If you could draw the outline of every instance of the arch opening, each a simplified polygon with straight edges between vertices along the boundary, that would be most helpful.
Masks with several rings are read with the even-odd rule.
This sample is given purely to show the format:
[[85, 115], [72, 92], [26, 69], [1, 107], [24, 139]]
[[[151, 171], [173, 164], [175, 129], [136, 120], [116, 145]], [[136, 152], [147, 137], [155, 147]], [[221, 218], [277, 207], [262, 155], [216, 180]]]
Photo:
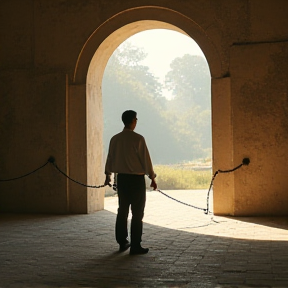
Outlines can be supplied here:
[[[120, 117], [123, 111], [130, 109], [137, 111], [139, 120], [135, 132], [142, 134], [148, 145], [155, 171], [158, 175], [157, 179], [158, 187], [164, 190], [175, 190], [178, 194], [179, 190], [208, 189], [211, 179], [211, 159], [212, 155], [211, 138], [211, 78], [208, 64], [200, 48], [193, 39], [177, 32], [165, 29], [154, 29], [143, 31], [126, 39], [113, 53], [108, 62], [103, 76], [102, 89], [104, 128], [104, 136], [105, 160], [108, 147], [111, 136], [121, 131], [123, 126]], [[112, 188], [107, 187], [106, 195], [116, 194]], [[150, 184], [147, 178], [147, 190]]]
[[[69, 137], [69, 153], [68, 158], [70, 173], [73, 174], [73, 164], [80, 162], [75, 158], [80, 157], [74, 154], [75, 150], [79, 151], [79, 144], [82, 150], [87, 156], [80, 166], [83, 174], [88, 183], [102, 183], [104, 178], [103, 135], [103, 125], [102, 94], [101, 87], [103, 75], [108, 60], [116, 48], [124, 41], [131, 36], [139, 32], [152, 29], [166, 29], [176, 31], [187, 35], [196, 41], [204, 53], [208, 63], [212, 77], [221, 78], [222, 73], [221, 60], [218, 53], [210, 39], [207, 36], [193, 21], [178, 13], [167, 9], [160, 9], [162, 13], [159, 14], [159, 8], [150, 8], [143, 9], [137, 9], [127, 12], [131, 17], [123, 17], [123, 14], [118, 15], [112, 19], [109, 27], [105, 29], [104, 25], [92, 35], [83, 48], [78, 59], [73, 79], [73, 85], [70, 86], [69, 93], [73, 95], [76, 100], [72, 105], [76, 106], [80, 101], [84, 117], [81, 119], [85, 133], [85, 141], [83, 141], [77, 145], [73, 144], [71, 135], [76, 135], [81, 126], [78, 121], [74, 118], [75, 114], [69, 112], [69, 131], [71, 132]], [[104, 189], [98, 189], [96, 191], [90, 188], [82, 190], [83, 205], [74, 205], [76, 192], [72, 185], [69, 186], [70, 211], [89, 213], [95, 211], [104, 209]], [[162, 21], [165, 15], [166, 12], [166, 21]], [[111, 23], [114, 29], [110, 32]], [[79, 164], [76, 172], [79, 174]], [[122, 22], [126, 19], [128, 24]], [[151, 20], [145, 20], [151, 18], [155, 18]], [[115, 30], [115, 25], [119, 27]], [[102, 30], [106, 30], [104, 35]], [[134, 17], [135, 21], [131, 22]]]
[[[105, 158], [103, 154], [103, 120], [102, 97], [102, 81], [105, 68], [110, 57], [118, 46], [131, 36], [139, 32], [157, 28], [168, 29], [182, 33], [187, 35], [184, 31], [173, 25], [164, 22], [147, 20], [142, 20], [131, 23], [124, 26], [115, 31], [104, 40], [96, 51], [92, 59], [88, 69], [86, 86], [87, 88], [86, 94], [87, 108], [87, 150], [89, 157], [87, 157], [87, 179], [89, 183], [96, 181], [97, 183], [101, 182], [101, 175], [103, 175], [103, 169]], [[104, 207], [104, 199], [105, 191], [101, 191], [101, 195], [97, 197], [96, 202], [101, 202], [102, 210]], [[94, 194], [91, 190], [89, 199], [93, 199], [92, 195]], [[101, 159], [101, 165], [94, 165]], [[94, 175], [99, 175], [96, 180]], [[98, 159], [95, 161], [91, 161], [91, 159]]]

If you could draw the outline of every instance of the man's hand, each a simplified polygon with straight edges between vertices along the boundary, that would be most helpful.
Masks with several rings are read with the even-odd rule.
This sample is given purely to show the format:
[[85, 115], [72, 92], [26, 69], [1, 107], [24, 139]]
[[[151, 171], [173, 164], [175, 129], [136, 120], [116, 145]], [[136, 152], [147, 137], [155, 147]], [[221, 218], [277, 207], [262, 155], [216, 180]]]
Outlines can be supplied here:
[[152, 179], [150, 187], [152, 187], [154, 191], [155, 190], [157, 189], [157, 182], [156, 184], [155, 179]]
[[104, 183], [105, 187], [107, 185], [111, 187], [113, 185], [110, 184], [111, 180], [111, 179], [110, 175], [106, 175], [106, 178]]

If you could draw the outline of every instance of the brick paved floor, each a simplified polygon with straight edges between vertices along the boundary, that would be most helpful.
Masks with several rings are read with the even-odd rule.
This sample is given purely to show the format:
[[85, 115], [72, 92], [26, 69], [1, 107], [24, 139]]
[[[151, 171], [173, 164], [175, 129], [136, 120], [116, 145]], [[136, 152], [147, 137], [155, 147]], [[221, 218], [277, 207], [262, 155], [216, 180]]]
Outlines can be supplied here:
[[[0, 288], [35, 287], [139, 287], [236, 287], [288, 287], [288, 218], [269, 217], [265, 218], [246, 217], [240, 218], [207, 216], [203, 212], [178, 203], [156, 192], [148, 192], [144, 222], [143, 246], [151, 248], [147, 255], [129, 256], [129, 252], [117, 253], [118, 247], [114, 239], [114, 225], [117, 208], [117, 198], [111, 197], [105, 199], [105, 210], [89, 215], [64, 215], [60, 216], [38, 215], [0, 215]], [[169, 191], [170, 195], [182, 201], [206, 208], [206, 191]]]

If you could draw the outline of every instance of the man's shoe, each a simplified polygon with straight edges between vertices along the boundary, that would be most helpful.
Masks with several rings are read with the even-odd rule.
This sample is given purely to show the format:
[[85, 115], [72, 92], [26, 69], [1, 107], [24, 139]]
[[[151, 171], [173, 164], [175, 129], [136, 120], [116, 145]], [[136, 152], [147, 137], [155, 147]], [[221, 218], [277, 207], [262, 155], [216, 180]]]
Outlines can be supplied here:
[[147, 254], [149, 250], [149, 248], [144, 248], [140, 246], [141, 247], [134, 248], [130, 248], [130, 255], [134, 255]]
[[125, 251], [131, 246], [129, 242], [125, 242], [127, 243], [121, 244], [119, 246], [119, 252], [124, 252]]

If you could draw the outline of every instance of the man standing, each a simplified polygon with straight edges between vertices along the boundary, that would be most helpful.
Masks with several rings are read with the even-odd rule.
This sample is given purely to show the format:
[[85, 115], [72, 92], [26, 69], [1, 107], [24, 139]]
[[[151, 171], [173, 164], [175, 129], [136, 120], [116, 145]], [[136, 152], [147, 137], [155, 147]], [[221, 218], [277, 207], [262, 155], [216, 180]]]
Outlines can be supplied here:
[[[118, 251], [125, 251], [131, 246], [130, 250], [130, 255], [139, 254], [147, 254], [150, 249], [141, 247], [144, 211], [146, 199], [145, 173], [151, 180], [151, 186], [154, 190], [158, 189], [155, 180], [156, 175], [154, 172], [148, 149], [147, 148], [144, 137], [134, 132], [137, 122], [137, 112], [129, 110], [122, 113], [122, 120], [125, 126], [122, 132], [117, 134], [111, 138], [109, 148], [105, 169], [106, 178], [105, 185], [111, 184], [111, 172], [117, 173], [117, 183], [118, 201], [119, 205], [115, 230], [116, 240], [120, 247]], [[130, 204], [132, 213], [131, 228], [131, 245], [128, 240], [127, 220], [129, 212]]]

